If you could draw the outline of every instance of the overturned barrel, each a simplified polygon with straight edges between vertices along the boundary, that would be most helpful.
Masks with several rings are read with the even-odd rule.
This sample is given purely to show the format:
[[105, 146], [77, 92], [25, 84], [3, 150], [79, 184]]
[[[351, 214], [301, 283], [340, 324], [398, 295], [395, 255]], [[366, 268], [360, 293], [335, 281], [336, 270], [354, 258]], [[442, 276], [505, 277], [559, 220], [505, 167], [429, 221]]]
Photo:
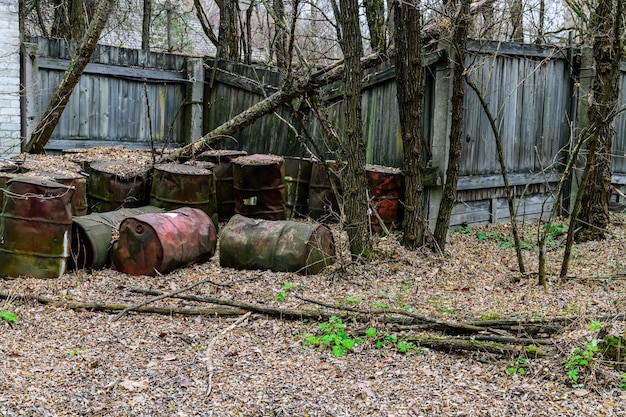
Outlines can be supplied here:
[[371, 207], [378, 215], [372, 214], [370, 217], [370, 223], [373, 231], [377, 233], [383, 229], [380, 224], [380, 220], [388, 227], [398, 222], [399, 205], [399, 201], [402, 189], [403, 177], [402, 171], [396, 168], [386, 167], [378, 165], [369, 164], [365, 166]]
[[176, 269], [193, 263], [206, 261], [215, 253], [217, 238], [216, 228], [208, 215], [201, 210], [187, 207], [184, 207], [164, 213], [143, 214], [127, 218], [121, 223], [119, 230], [119, 237], [111, 249], [111, 258], [114, 269], [132, 275], [148, 275], [152, 276], [168, 273]]
[[259, 269], [283, 272], [297, 272], [303, 274], [317, 274], [324, 268], [334, 262], [335, 248], [333, 236], [329, 228], [323, 224], [299, 222], [288, 220], [276, 221], [252, 219], [239, 215], [234, 215], [221, 232], [219, 251], [220, 266], [240, 269]]
[[284, 157], [285, 175], [284, 179], [286, 190], [286, 218], [305, 217], [308, 210], [309, 189], [313, 160], [295, 157]]
[[235, 213], [235, 199], [233, 179], [233, 169], [232, 160], [238, 157], [247, 155], [247, 152], [236, 150], [208, 150], [197, 156], [197, 161], [205, 161], [214, 164], [213, 172], [216, 178], [216, 194], [218, 206], [218, 215], [220, 220], [228, 221]]
[[235, 195], [235, 211], [239, 214], [254, 218], [258, 218], [270, 220], [285, 220], [285, 196], [284, 173], [284, 160], [281, 156], [258, 154], [233, 159], [233, 176]]
[[323, 222], [331, 222], [339, 220], [339, 205], [335, 191], [341, 194], [341, 188], [336, 161], [330, 160], [323, 162], [317, 161], [313, 163], [312, 167], [308, 201], [309, 207], [309, 216], [314, 219]]
[[8, 181], [4, 194], [3, 209], [0, 215], [0, 276], [5, 277], [29, 276], [36, 278], [57, 278], [65, 273], [70, 252], [70, 237], [72, 217], [70, 202], [74, 191], [73, 187], [63, 185], [50, 180], [24, 177], [16, 177]]
[[173, 163], [158, 165], [154, 168], [150, 197], [150, 205], [170, 210], [182, 207], [190, 207], [200, 209], [210, 216], [214, 224], [218, 223], [215, 177], [212, 171], [196, 166]]
[[140, 207], [146, 205], [148, 201], [149, 185], [149, 167], [137, 165], [121, 161], [105, 161], [90, 164], [89, 175], [87, 183], [87, 189], [89, 205], [92, 212], [103, 212], [112, 211], [122, 207], [127, 208]]
[[161, 213], [165, 210], [152, 206], [143, 206], [145, 207], [121, 209], [113, 211], [100, 213], [93, 213], [83, 216], [72, 218], [72, 231], [70, 268], [75, 269], [89, 269], [96, 270], [101, 269], [110, 265], [110, 251], [114, 238], [116, 238], [121, 223], [125, 218], [147, 213]]

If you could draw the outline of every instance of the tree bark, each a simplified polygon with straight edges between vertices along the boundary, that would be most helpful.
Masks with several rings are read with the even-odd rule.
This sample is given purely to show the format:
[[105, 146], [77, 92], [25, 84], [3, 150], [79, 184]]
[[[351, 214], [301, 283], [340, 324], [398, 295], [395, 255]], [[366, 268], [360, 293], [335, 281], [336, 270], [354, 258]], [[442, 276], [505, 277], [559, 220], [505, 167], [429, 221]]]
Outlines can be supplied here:
[[466, 53], [466, 47], [470, 17], [469, 12], [470, 0], [461, 0], [461, 6], [453, 22], [452, 45], [454, 52], [451, 57], [451, 64], [453, 69], [452, 92], [451, 102], [452, 108], [451, 113], [451, 129], [449, 138], [450, 148], [443, 197], [441, 201], [434, 233], [434, 238], [439, 250], [444, 251], [453, 207], [455, 203], [461, 153], [462, 148], [461, 143], [463, 131], [464, 76], [465, 68], [464, 62]]
[[615, 133], [613, 125], [617, 112], [620, 72], [620, 64], [623, 54], [621, 42], [623, 35], [623, 0], [600, 0], [592, 14], [590, 28], [594, 34], [593, 52], [596, 70], [592, 86], [590, 104], [588, 112], [589, 125], [589, 148], [595, 147], [595, 159], [589, 158], [585, 169], [589, 171], [589, 180], [582, 199], [581, 210], [576, 227], [569, 230], [575, 231], [575, 240], [579, 242], [604, 239], [606, 229], [609, 223], [609, 202], [611, 194], [611, 161], [612, 139]]
[[37, 153], [43, 153], [45, 146], [57, 125], [73, 91], [90, 59], [108, 19], [117, 2], [116, 0], [102, 0], [99, 3], [90, 25], [78, 49], [52, 99], [40, 121], [35, 128], [30, 139], [24, 148], [24, 152]]
[[395, 63], [397, 98], [404, 156], [405, 192], [405, 212], [402, 242], [404, 246], [410, 249], [416, 249], [424, 244], [425, 224], [423, 203], [424, 189], [422, 174], [424, 169], [423, 145], [424, 141], [423, 125], [424, 78], [422, 64], [421, 14], [418, 6], [397, 0], [393, 2], [394, 18]]
[[340, 44], [344, 57], [345, 66], [344, 77], [345, 90], [343, 108], [343, 112], [345, 119], [345, 128], [340, 136], [339, 163], [345, 162], [345, 167], [340, 171], [342, 184], [345, 219], [344, 228], [348, 235], [351, 255], [355, 258], [371, 259], [371, 244], [368, 228], [369, 219], [367, 215], [369, 204], [366, 192], [367, 188], [367, 181], [365, 171], [365, 145], [363, 141], [361, 113], [361, 67], [360, 62], [363, 55], [363, 51], [359, 21], [359, 8], [357, 0], [340, 0], [340, 14], [338, 19], [341, 27], [342, 37]]
[[152, 14], [152, 0], [143, 0], [143, 5], [142, 28], [142, 49], [147, 51], [150, 47], [151, 24]]
[[[385, 4], [384, 0], [364, 0], [363, 4], [365, 11], [370, 37], [370, 47], [373, 52], [384, 52], [386, 48], [385, 13]], [[411, 8], [415, 7], [410, 3], [405, 4]], [[415, 22], [418, 24], [421, 22]]]

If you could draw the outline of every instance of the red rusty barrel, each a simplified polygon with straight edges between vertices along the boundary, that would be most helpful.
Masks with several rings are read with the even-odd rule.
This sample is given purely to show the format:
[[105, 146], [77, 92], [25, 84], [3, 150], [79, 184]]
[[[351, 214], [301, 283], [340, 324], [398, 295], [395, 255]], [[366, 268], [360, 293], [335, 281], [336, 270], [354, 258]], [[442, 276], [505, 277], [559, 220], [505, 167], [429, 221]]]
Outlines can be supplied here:
[[287, 217], [290, 218], [307, 216], [308, 208], [309, 187], [311, 178], [311, 173], [313, 162], [311, 159], [307, 159], [296, 157], [285, 157], [285, 175], [284, 180], [286, 188], [286, 203]]
[[0, 214], [0, 276], [7, 277], [30, 276], [36, 278], [57, 278], [65, 273], [70, 250], [70, 236], [72, 219], [70, 202], [74, 191], [73, 187], [66, 186], [49, 180], [25, 177], [16, 177], [8, 181], [4, 198], [2, 214]]
[[247, 155], [246, 151], [232, 150], [209, 150], [204, 152], [195, 158], [199, 161], [205, 161], [213, 163], [216, 166], [212, 169], [216, 178], [216, 194], [218, 205], [218, 211], [219, 219], [227, 221], [235, 214], [235, 196], [233, 180], [233, 169], [232, 160], [238, 157]]
[[121, 209], [109, 212], [97, 213], [93, 213], [83, 216], [77, 217], [73, 217], [72, 222], [71, 255], [70, 264], [70, 268], [77, 269], [89, 269], [96, 270], [101, 269], [110, 265], [110, 249], [114, 240], [117, 236], [121, 222], [126, 218], [147, 213], [162, 213], [164, 210], [160, 208], [151, 206], [143, 206], [145, 207]]
[[[401, 170], [394, 168], [377, 165], [368, 164], [366, 167], [366, 173], [368, 184], [370, 203], [372, 207], [377, 213], [386, 226], [390, 226], [394, 224], [398, 221], [399, 201], [402, 189], [403, 177]], [[370, 223], [374, 232], [379, 233], [382, 229], [379, 220], [375, 215], [370, 215]]]
[[239, 214], [254, 218], [259, 218], [271, 220], [285, 220], [285, 196], [284, 173], [284, 160], [281, 156], [258, 154], [248, 156], [243, 156], [233, 160], [233, 176], [235, 195], [235, 211]]
[[150, 197], [150, 205], [162, 208], [166, 210], [171, 210], [185, 206], [200, 209], [210, 216], [214, 224], [218, 224], [215, 176], [212, 171], [196, 166], [172, 163], [155, 166], [152, 181]]
[[19, 170], [19, 166], [17, 164], [9, 163], [2, 163], [0, 166], [0, 212], [2, 209], [4, 191], [2, 190], [6, 189], [6, 183], [12, 178], [18, 175]]
[[324, 163], [319, 161], [314, 162], [312, 167], [309, 191], [309, 216], [314, 219], [324, 222], [331, 222], [339, 220], [339, 208], [337, 198], [334, 191], [341, 192], [341, 187], [336, 162], [332, 160], [328, 160]]
[[152, 276], [168, 273], [176, 269], [193, 263], [206, 261], [215, 253], [217, 238], [216, 228], [207, 214], [201, 210], [187, 207], [183, 207], [166, 213], [143, 214], [127, 218], [120, 225], [118, 240], [114, 243], [111, 252], [112, 264], [116, 270], [133, 275], [147, 275]]
[[334, 262], [335, 248], [333, 236], [328, 226], [317, 223], [300, 222], [291, 220], [276, 221], [256, 219], [252, 219], [239, 215], [234, 215], [221, 232], [219, 248], [220, 265], [224, 267], [230, 267], [238, 269], [267, 269], [282, 272], [297, 272], [303, 274], [315, 274]]
[[124, 207], [128, 208], [144, 206], [148, 200], [149, 168], [142, 165], [136, 165], [121, 161], [104, 161], [90, 164], [89, 175], [87, 183], [87, 190], [91, 212], [103, 212], [112, 211]]
[[46, 171], [29, 171], [24, 174], [28, 176], [39, 177], [45, 177], [62, 184], [74, 187], [75, 190], [71, 201], [72, 213], [75, 216], [83, 216], [88, 213], [87, 190], [87, 177], [77, 172], [62, 170], [52, 172]]

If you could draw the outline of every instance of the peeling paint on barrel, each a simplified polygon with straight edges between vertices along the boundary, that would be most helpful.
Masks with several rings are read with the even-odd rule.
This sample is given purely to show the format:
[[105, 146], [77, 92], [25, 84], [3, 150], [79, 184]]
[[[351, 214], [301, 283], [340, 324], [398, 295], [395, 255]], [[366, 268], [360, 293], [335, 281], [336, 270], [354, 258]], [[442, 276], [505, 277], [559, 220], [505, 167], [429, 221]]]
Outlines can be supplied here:
[[254, 218], [273, 220], [285, 220], [285, 195], [284, 172], [284, 159], [280, 156], [261, 154], [254, 154], [233, 159], [233, 176], [235, 195], [235, 211], [239, 214]]
[[29, 276], [36, 278], [57, 278], [65, 273], [70, 252], [70, 235], [72, 218], [70, 202], [74, 191], [73, 187], [63, 185], [50, 180], [25, 177], [16, 177], [8, 181], [3, 204], [3, 209], [0, 215], [0, 276], [5, 277]]
[[[369, 164], [365, 166], [369, 192], [370, 203], [387, 227], [395, 224], [398, 220], [399, 206], [399, 202], [403, 181], [403, 175], [400, 169]], [[370, 222], [373, 231], [377, 233], [383, 230], [378, 220], [373, 214], [370, 218]]]
[[335, 249], [334, 239], [328, 226], [322, 224], [288, 220], [276, 221], [257, 219], [252, 219], [239, 215], [234, 215], [221, 232], [219, 246], [220, 265], [224, 267], [230, 267], [238, 269], [255, 269], [270, 270], [282, 272], [295, 272], [303, 274], [316, 274], [329, 265], [334, 263]]
[[139, 207], [146, 205], [148, 201], [149, 185], [149, 167], [139, 167], [123, 161], [105, 161], [90, 164], [89, 175], [87, 183], [87, 191], [89, 199], [89, 205], [92, 212], [103, 212], [112, 211], [120, 208]]
[[208, 150], [197, 156], [197, 160], [210, 162], [215, 165], [213, 169], [216, 179], [216, 194], [218, 206], [218, 214], [220, 220], [228, 221], [235, 213], [235, 196], [233, 180], [233, 167], [232, 162], [235, 158], [248, 155], [246, 151], [232, 150]]
[[113, 211], [100, 213], [93, 213], [83, 216], [72, 218], [72, 228], [70, 268], [77, 269], [89, 269], [96, 270], [101, 269], [110, 265], [110, 251], [114, 235], [119, 229], [120, 224], [125, 218], [147, 213], [161, 213], [165, 210], [152, 206], [143, 206], [145, 207], [121, 209]]
[[200, 209], [184, 207], [164, 213], [153, 213], [134, 216], [125, 219], [121, 224], [119, 230], [119, 237], [111, 249], [111, 258], [114, 269], [132, 275], [147, 275], [152, 276], [168, 273], [178, 268], [210, 259], [215, 253], [217, 241], [217, 233], [216, 228], [208, 215]]
[[216, 195], [215, 175], [212, 171], [196, 166], [172, 163], [155, 166], [152, 181], [150, 197], [150, 205], [160, 207], [166, 210], [171, 210], [182, 207], [190, 207], [200, 209], [210, 216], [214, 224], [218, 224], [217, 202]]

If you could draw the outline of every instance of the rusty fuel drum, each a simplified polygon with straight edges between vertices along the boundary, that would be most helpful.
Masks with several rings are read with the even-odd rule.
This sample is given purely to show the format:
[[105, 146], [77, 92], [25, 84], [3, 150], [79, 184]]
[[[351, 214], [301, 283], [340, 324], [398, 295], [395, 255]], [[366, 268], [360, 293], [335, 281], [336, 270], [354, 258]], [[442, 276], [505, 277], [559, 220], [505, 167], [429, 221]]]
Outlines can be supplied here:
[[87, 177], [77, 172], [65, 171], [52, 172], [44, 171], [27, 171], [26, 176], [45, 177], [61, 184], [74, 187], [75, 190], [71, 201], [72, 213], [75, 216], [83, 216], [88, 213], [87, 190]]
[[218, 214], [220, 220], [228, 221], [235, 213], [235, 196], [233, 180], [233, 169], [232, 160], [238, 157], [246, 156], [248, 152], [236, 150], [209, 150], [204, 152], [195, 158], [199, 161], [205, 161], [213, 163], [215, 165], [213, 169], [216, 179], [216, 193], [218, 205]]
[[219, 252], [220, 265], [224, 267], [230, 267], [238, 269], [255, 269], [270, 270], [282, 272], [296, 272], [302, 274], [316, 274], [326, 267], [334, 262], [335, 248], [333, 236], [328, 226], [317, 223], [300, 222], [291, 220], [275, 221], [248, 218], [240, 215], [234, 215], [221, 232]]
[[[397, 223], [399, 210], [399, 201], [402, 189], [403, 181], [403, 175], [400, 169], [369, 164], [365, 166], [370, 199], [373, 210], [374, 208], [387, 227]], [[374, 232], [379, 233], [382, 229], [378, 219], [373, 214], [370, 218], [370, 223]]]
[[336, 222], [339, 218], [339, 205], [334, 190], [336, 190], [341, 194], [341, 188], [337, 165], [334, 160], [328, 160], [324, 162], [319, 161], [315, 161], [312, 167], [308, 201], [309, 207], [309, 216], [314, 219], [323, 222]]
[[308, 204], [309, 190], [313, 160], [296, 157], [285, 157], [285, 178], [284, 180], [286, 188], [286, 209], [288, 218], [305, 217], [308, 211]]
[[233, 176], [235, 195], [235, 210], [239, 214], [254, 218], [273, 220], [285, 220], [285, 214], [284, 159], [280, 156], [260, 154], [238, 157], [233, 160]]
[[164, 213], [143, 214], [127, 218], [120, 225], [118, 240], [114, 243], [111, 252], [112, 264], [116, 270], [133, 275], [147, 275], [152, 276], [168, 273], [176, 269], [193, 263], [206, 261], [216, 252], [217, 234], [216, 228], [208, 215], [201, 210], [188, 207], [184, 207]]
[[154, 169], [150, 197], [150, 205], [160, 207], [166, 210], [171, 210], [182, 207], [190, 207], [200, 209], [210, 216], [214, 224], [218, 224], [215, 176], [212, 171], [196, 166], [172, 163], [168, 164], [157, 165]]
[[89, 177], [87, 183], [87, 191], [91, 212], [103, 212], [112, 211], [123, 207], [127, 208], [140, 207], [146, 205], [148, 201], [149, 179], [149, 167], [141, 167], [121, 161], [105, 161], [90, 164]]
[[63, 185], [50, 180], [24, 177], [16, 177], [8, 181], [4, 198], [2, 214], [0, 214], [0, 276], [5, 277], [29, 276], [36, 278], [57, 278], [65, 273], [70, 252], [70, 237], [72, 218], [70, 202], [74, 191], [73, 187]]
[[101, 269], [110, 265], [110, 251], [114, 237], [117, 233], [121, 222], [126, 218], [147, 213], [162, 213], [164, 210], [160, 208], [151, 206], [143, 206], [145, 207], [121, 209], [109, 212], [97, 213], [93, 213], [79, 217], [73, 217], [72, 222], [72, 228], [70, 268], [75, 269], [89, 269], [96, 270]]

